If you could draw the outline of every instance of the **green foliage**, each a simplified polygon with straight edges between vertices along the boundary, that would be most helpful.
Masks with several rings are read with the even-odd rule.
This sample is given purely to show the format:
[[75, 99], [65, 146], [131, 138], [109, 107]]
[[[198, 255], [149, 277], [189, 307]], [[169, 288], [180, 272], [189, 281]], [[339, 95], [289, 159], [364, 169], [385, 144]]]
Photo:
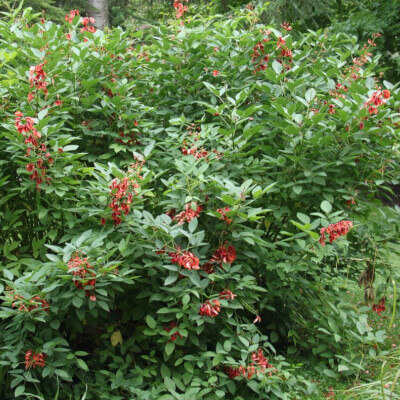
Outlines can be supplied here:
[[[370, 325], [374, 300], [392, 293], [386, 283], [398, 278], [387, 257], [399, 235], [399, 207], [384, 206], [398, 180], [399, 88], [374, 76], [378, 60], [365, 54], [371, 50], [345, 34], [327, 35], [320, 31], [298, 36], [257, 23], [260, 10], [248, 9], [229, 18], [191, 17], [191, 21], [173, 21], [141, 31], [89, 32], [78, 15], [61, 25], [41, 20], [28, 8], [19, 16], [16, 12], [0, 22], [0, 94], [3, 100], [0, 110], [0, 227], [1, 247], [0, 371], [2, 398], [26, 397], [53, 398], [56, 393], [67, 393], [71, 399], [241, 399], [293, 399], [312, 394], [315, 387], [302, 375], [301, 366], [284, 358], [311, 350], [318, 363], [318, 371], [329, 376], [353, 376], [363, 369], [372, 350], [387, 348], [387, 326]], [[319, 229], [341, 221], [352, 221], [353, 228], [321, 246]], [[346, 289], [360, 280], [365, 295], [347, 297]], [[387, 313], [397, 303], [386, 300]]]

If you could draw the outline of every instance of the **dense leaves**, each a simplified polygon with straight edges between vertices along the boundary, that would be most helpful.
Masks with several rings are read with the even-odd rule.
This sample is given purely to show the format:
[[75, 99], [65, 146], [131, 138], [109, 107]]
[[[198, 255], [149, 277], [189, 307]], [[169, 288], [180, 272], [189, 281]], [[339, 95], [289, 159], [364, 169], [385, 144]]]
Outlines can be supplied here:
[[[30, 10], [0, 22], [1, 88], [0, 199], [2, 292], [0, 372], [4, 399], [30, 392], [44, 399], [59, 391], [77, 399], [144, 399], [237, 398], [292, 398], [313, 388], [284, 356], [310, 349], [328, 374], [352, 374], [361, 367], [365, 354], [385, 341], [385, 330], [375, 330], [367, 323], [373, 309], [375, 276], [394, 277], [385, 256], [399, 232], [399, 207], [383, 207], [383, 200], [390, 202], [391, 186], [398, 184], [399, 89], [373, 75], [378, 62], [373, 55], [375, 35], [364, 45], [343, 34], [312, 32], [295, 39], [289, 24], [283, 24], [280, 31], [259, 24], [258, 10], [251, 7], [231, 18], [198, 18], [134, 32], [115, 29], [107, 33], [95, 29], [91, 20], [71, 11], [61, 27], [45, 20], [34, 23]], [[346, 287], [331, 282], [356, 281], [361, 271], [360, 284], [365, 286], [365, 299], [346, 300]]]

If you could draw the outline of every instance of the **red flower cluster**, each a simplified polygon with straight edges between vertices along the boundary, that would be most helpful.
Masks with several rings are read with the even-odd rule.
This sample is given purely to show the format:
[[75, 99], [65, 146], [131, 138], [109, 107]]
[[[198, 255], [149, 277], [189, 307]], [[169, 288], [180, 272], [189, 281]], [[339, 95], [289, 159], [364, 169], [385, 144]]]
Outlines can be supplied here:
[[[111, 192], [112, 200], [108, 207], [112, 208], [113, 212], [111, 216], [114, 221], [115, 226], [122, 222], [121, 216], [123, 212], [126, 216], [129, 213], [133, 198], [133, 194], [138, 195], [136, 189], [140, 187], [135, 178], [141, 180], [144, 178], [140, 175], [144, 162], [146, 161], [136, 158], [136, 162], [131, 164], [131, 168], [128, 172], [128, 176], [127, 176], [121, 180], [117, 178], [113, 180], [110, 186]], [[102, 220], [102, 224], [104, 225], [104, 220]]]
[[331, 243], [336, 239], [341, 236], [345, 236], [348, 233], [349, 229], [353, 227], [353, 225], [351, 221], [341, 221], [339, 222], [334, 224], [330, 224], [327, 228], [321, 228], [320, 233], [320, 237], [319, 241], [323, 247], [324, 245], [325, 247], [326, 238], [326, 234], [329, 234], [329, 242]]
[[332, 97], [337, 98], [345, 98], [345, 95], [341, 92], [346, 92], [348, 91], [348, 87], [346, 85], [342, 85], [342, 84], [338, 82], [335, 86], [335, 90], [331, 90], [329, 93]]
[[176, 215], [172, 213], [172, 209], [166, 214], [170, 216], [172, 220], [178, 221], [178, 225], [180, 225], [184, 223], [184, 222], [188, 222], [188, 223], [195, 218], [197, 218], [200, 214], [203, 209], [203, 206], [196, 203], [193, 204], [195, 208], [196, 209], [193, 209], [191, 204], [190, 203], [185, 205], [185, 210]]
[[28, 302], [25, 301], [23, 296], [18, 294], [17, 294], [13, 296], [13, 300], [12, 307], [16, 307], [19, 305], [18, 309], [20, 310], [18, 311], [29, 312], [36, 309], [38, 309], [41, 305], [41, 309], [49, 314], [49, 310], [50, 304], [46, 301], [37, 295], [32, 297]]
[[335, 397], [335, 395], [333, 387], [330, 387], [329, 390], [329, 392], [325, 393], [324, 394], [325, 397], [327, 398], [331, 398], [333, 400]]
[[[176, 19], [178, 19], [182, 18], [184, 14], [188, 11], [188, 7], [186, 5], [184, 6], [180, 0], [174, 0], [173, 7], [175, 8], [176, 12]], [[183, 0], [184, 2], [188, 2], [188, 0]]]
[[220, 293], [219, 296], [220, 299], [230, 300], [232, 301], [238, 296], [231, 291], [227, 289], [226, 289]]
[[207, 273], [210, 274], [215, 272], [213, 264], [209, 262], [208, 262], [204, 264], [201, 269]]
[[[164, 327], [164, 331], [169, 332], [174, 328], [176, 328], [179, 326], [175, 323], [177, 322], [172, 321], [169, 326]], [[179, 331], [174, 332], [176, 333], [171, 334], [170, 342], [171, 340], [172, 342], [176, 340], [178, 336], [183, 337], [179, 332]]]
[[199, 263], [200, 263], [198, 258], [192, 253], [186, 251], [182, 251], [180, 250], [180, 246], [177, 246], [177, 252], [169, 252], [168, 254], [171, 258], [171, 262], [180, 266], [186, 269], [192, 270], [190, 269], [199, 270], [200, 268]]
[[[271, 369], [273, 367], [264, 356], [261, 348], [256, 352], [252, 353], [251, 358], [252, 362], [247, 366], [233, 367], [225, 367], [225, 372], [228, 374], [229, 378], [234, 379], [235, 377], [242, 376], [246, 379], [251, 379], [254, 374], [259, 373], [265, 373], [266, 369]], [[269, 376], [272, 376], [272, 371], [269, 371]]]
[[192, 155], [197, 159], [206, 158], [208, 154], [208, 152], [207, 151], [203, 149], [199, 151], [196, 150], [198, 150], [197, 147], [192, 147], [189, 149], [185, 148], [187, 147], [182, 147], [182, 154], [185, 155]]
[[220, 302], [217, 300], [212, 300], [212, 302], [211, 303], [208, 299], [204, 304], [202, 304], [199, 310], [199, 314], [202, 316], [208, 316], [212, 318], [214, 318], [218, 316], [220, 312]]
[[372, 311], [377, 313], [379, 315], [386, 310], [385, 303], [385, 297], [382, 297], [379, 302], [378, 304], [374, 304], [372, 307]]
[[372, 40], [368, 39], [368, 45], [364, 45], [363, 50], [363, 52], [360, 57], [357, 57], [353, 59], [353, 65], [347, 68], [346, 69], [346, 74], [343, 76], [346, 78], [350, 78], [354, 81], [358, 80], [360, 78], [359, 74], [360, 68], [368, 62], [368, 57], [372, 55], [369, 51], [369, 48], [375, 46], [375, 41], [377, 37], [381, 36], [382, 35], [378, 33], [374, 33], [373, 35], [373, 39]]
[[367, 107], [368, 109], [369, 114], [377, 114], [379, 110], [375, 107], [378, 107], [386, 103], [384, 99], [388, 99], [390, 96], [390, 92], [389, 90], [386, 90], [382, 91], [378, 91], [374, 92], [368, 100], [364, 103], [364, 107]]
[[[280, 54], [279, 54], [276, 60], [277, 62], [283, 65], [283, 69], [285, 70], [289, 70], [291, 69], [291, 65], [293, 61], [292, 58], [293, 58], [292, 51], [287, 46], [283, 47], [285, 43], [285, 40], [280, 37], [279, 38], [277, 45], [277, 51], [280, 47]], [[288, 61], [285, 60], [288, 59]]]
[[285, 22], [281, 24], [281, 27], [287, 31], [293, 30], [292, 29], [292, 28], [288, 22]]
[[122, 131], [120, 131], [119, 134], [120, 138], [116, 138], [115, 141], [117, 143], [127, 146], [136, 145], [140, 145], [141, 143], [140, 141], [136, 139], [136, 136], [139, 136], [140, 134], [139, 132], [135, 132], [125, 133]]
[[236, 253], [234, 246], [231, 245], [227, 247], [227, 242], [224, 243], [226, 244], [221, 244], [220, 246], [214, 253], [210, 260], [210, 261], [215, 263], [222, 267], [222, 264], [226, 264], [227, 263], [232, 264], [235, 260], [237, 256]]
[[95, 272], [94, 273], [93, 268], [89, 263], [87, 257], [82, 258], [81, 253], [75, 252], [68, 263], [68, 269], [73, 275], [76, 279], [72, 280], [77, 288], [85, 291], [86, 298], [90, 296], [90, 300], [95, 301], [96, 297], [90, 290], [84, 289], [88, 286], [95, 287], [96, 283]]
[[221, 215], [220, 219], [225, 221], [228, 225], [232, 222], [232, 219], [227, 217], [226, 214], [226, 213], [231, 211], [231, 209], [227, 206], [226, 205], [223, 209], [221, 208], [217, 209], [217, 213], [218, 211]]
[[45, 360], [46, 354], [42, 353], [37, 353], [32, 350], [28, 350], [25, 355], [25, 369], [27, 370], [32, 367], [34, 368], [37, 366], [44, 368], [45, 364]]
[[43, 69], [43, 67], [47, 62], [48, 61], [44, 61], [44, 62], [36, 66], [32, 66], [31, 65], [29, 74], [30, 78], [29, 79], [31, 88], [35, 88], [29, 93], [28, 94], [28, 102], [32, 101], [34, 97], [35, 93], [37, 93], [37, 91], [42, 90], [46, 96], [48, 93], [46, 78], [47, 75]]
[[75, 17], [80, 15], [80, 11], [78, 10], [71, 10], [70, 13], [65, 16], [65, 20], [70, 23], [72, 23], [74, 18], [75, 18]]
[[84, 17], [81, 22], [85, 26], [80, 29], [81, 33], [85, 32], [86, 31], [93, 33], [97, 32], [95, 27], [90, 25], [95, 23], [95, 19], [92, 17]]
[[[27, 146], [26, 158], [30, 156], [32, 151], [36, 154], [32, 155], [36, 160], [27, 164], [26, 167], [27, 171], [31, 172], [30, 178], [33, 182], [35, 179], [37, 188], [39, 191], [44, 179], [48, 185], [51, 181], [49, 177], [45, 177], [48, 166], [54, 162], [50, 154], [47, 150], [46, 143], [39, 143], [38, 140], [43, 136], [34, 128], [34, 120], [29, 117], [25, 117], [25, 124], [20, 123], [23, 116], [22, 112], [18, 111], [15, 114], [15, 126], [19, 133], [25, 136], [24, 142]], [[45, 164], [47, 161], [47, 167]]]
[[269, 55], [265, 53], [265, 48], [263, 43], [267, 42], [271, 39], [265, 38], [262, 41], [257, 43], [253, 48], [252, 58], [252, 62], [255, 66], [255, 68], [254, 72], [257, 72], [261, 70], [263, 71], [268, 68]]

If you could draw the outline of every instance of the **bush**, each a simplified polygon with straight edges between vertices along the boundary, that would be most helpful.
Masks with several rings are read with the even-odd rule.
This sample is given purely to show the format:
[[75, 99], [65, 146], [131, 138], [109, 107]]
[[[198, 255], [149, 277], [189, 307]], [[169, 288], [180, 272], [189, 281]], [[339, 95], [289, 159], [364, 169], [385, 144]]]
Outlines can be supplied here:
[[[166, 26], [133, 32], [116, 29], [106, 33], [94, 29], [91, 21], [72, 12], [62, 27], [47, 21], [32, 23], [34, 16], [27, 8], [22, 15], [10, 15], [10, 22], [0, 21], [1, 95], [4, 100], [1, 109], [1, 258], [4, 281], [0, 322], [2, 394], [5, 399], [21, 396], [99, 399], [214, 399], [230, 396], [234, 398], [295, 398], [300, 391], [313, 389], [283, 356], [311, 347], [328, 373], [356, 371], [365, 353], [385, 340], [385, 331], [377, 332], [368, 325], [369, 306], [356, 309], [340, 299], [343, 291], [334, 283], [347, 276], [353, 282], [362, 270], [367, 303], [374, 303], [373, 283], [375, 275], [392, 276], [384, 254], [399, 231], [398, 208], [383, 207], [382, 199], [398, 181], [398, 115], [395, 108], [400, 92], [388, 82], [373, 77], [379, 63], [370, 53], [372, 44], [364, 46], [344, 34], [328, 36], [318, 30], [295, 39], [287, 24], [279, 30], [257, 24], [257, 10], [248, 9], [230, 19], [194, 17], [190, 22], [172, 21]], [[348, 347], [359, 346], [357, 358], [346, 359]], [[322, 227], [327, 228], [326, 245], [319, 232]]]

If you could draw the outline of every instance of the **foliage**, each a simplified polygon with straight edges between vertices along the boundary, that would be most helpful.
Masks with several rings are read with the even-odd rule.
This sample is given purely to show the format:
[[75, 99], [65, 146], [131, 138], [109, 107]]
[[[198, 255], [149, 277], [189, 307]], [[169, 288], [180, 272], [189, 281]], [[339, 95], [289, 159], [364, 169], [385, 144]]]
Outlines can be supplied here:
[[[325, 374], [350, 376], [362, 368], [366, 352], [385, 346], [386, 330], [369, 325], [372, 304], [389, 293], [385, 285], [374, 294], [375, 277], [391, 282], [397, 278], [386, 257], [390, 243], [398, 239], [400, 208], [383, 206], [383, 198], [390, 198], [391, 185], [398, 184], [399, 89], [373, 75], [379, 61], [368, 53], [374, 49], [344, 34], [327, 35], [318, 30], [296, 38], [288, 25], [279, 30], [259, 24], [259, 10], [250, 8], [228, 19], [191, 17], [191, 21], [174, 21], [142, 31], [95, 31], [90, 20], [71, 13], [61, 27], [49, 21], [32, 22], [36, 17], [29, 8], [0, 22], [1, 136], [0, 205], [2, 290], [0, 356], [3, 398], [25, 397], [52, 398], [56, 392], [74, 399], [203, 399], [234, 398], [289, 399], [314, 391], [295, 363], [288, 363], [284, 357], [311, 348]], [[337, 283], [359, 279], [366, 298], [342, 299], [345, 288]], [[331, 238], [324, 246], [318, 230], [328, 227]]]

